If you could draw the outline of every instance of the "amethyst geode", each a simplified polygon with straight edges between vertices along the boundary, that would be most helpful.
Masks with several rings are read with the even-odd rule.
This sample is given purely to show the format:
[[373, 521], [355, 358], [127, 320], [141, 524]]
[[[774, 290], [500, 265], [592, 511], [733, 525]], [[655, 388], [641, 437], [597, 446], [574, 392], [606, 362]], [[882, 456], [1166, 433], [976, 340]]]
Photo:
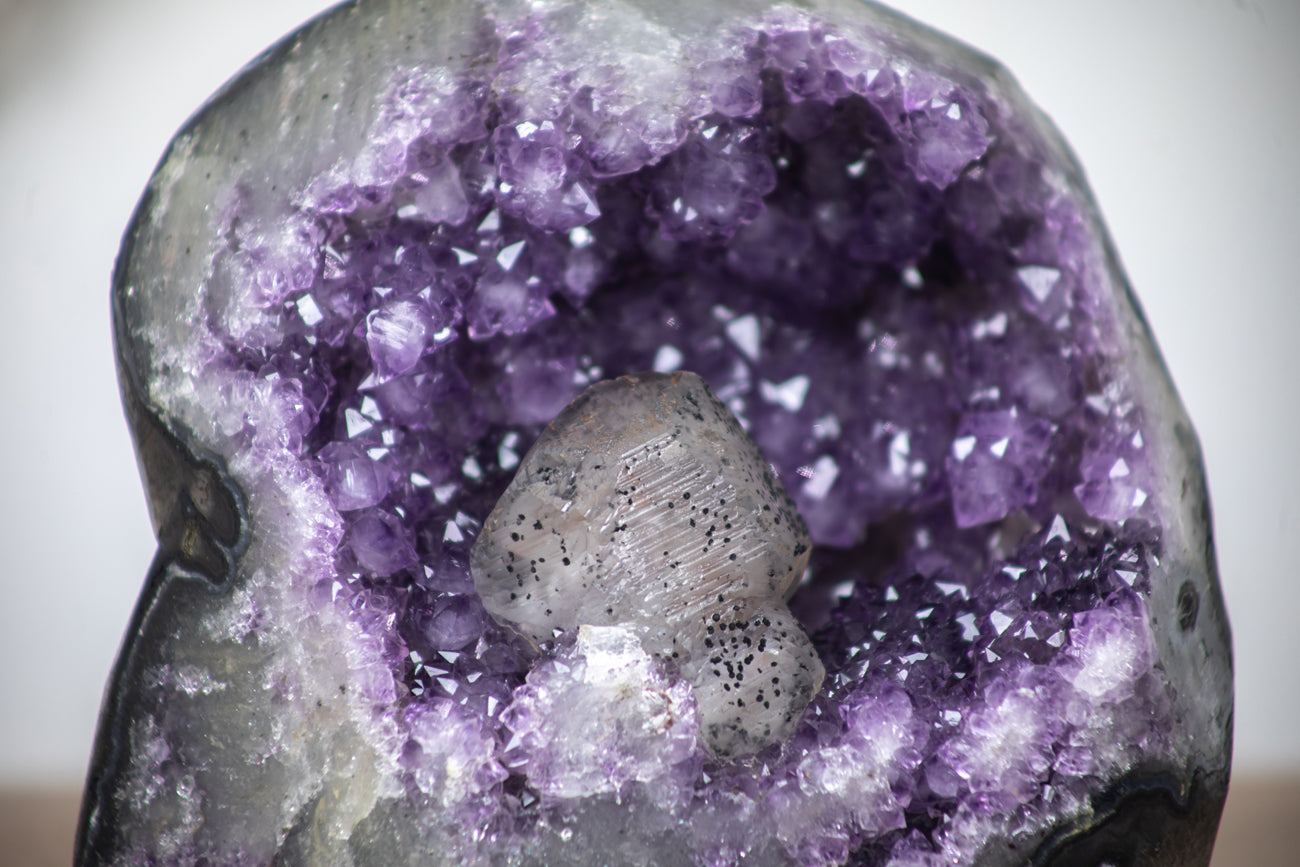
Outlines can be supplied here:
[[[447, 0], [347, 4], [308, 25], [238, 76], [176, 136], [126, 235], [112, 296], [122, 385], [160, 546], [106, 697], [78, 835], [78, 864], [1160, 864], [1206, 864], [1229, 775], [1232, 664], [1197, 445], [1076, 165], [1055, 133], [996, 64], [890, 12], [855, 2]], [[787, 737], [731, 757], [707, 749], [684, 671], [615, 624], [584, 625], [530, 641], [490, 618], [471, 578], [470, 552], [485, 520], [543, 427], [591, 383], [640, 370], [697, 372], [748, 432], [808, 525], [812, 560], [788, 605], [826, 674]]]

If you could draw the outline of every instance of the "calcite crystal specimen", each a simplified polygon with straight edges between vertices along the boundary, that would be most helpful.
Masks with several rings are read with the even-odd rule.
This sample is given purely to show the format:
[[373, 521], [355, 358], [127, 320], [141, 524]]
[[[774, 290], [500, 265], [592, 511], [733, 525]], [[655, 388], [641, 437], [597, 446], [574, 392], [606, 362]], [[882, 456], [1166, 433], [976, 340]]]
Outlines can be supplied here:
[[700, 729], [715, 756], [750, 754], [789, 736], [825, 673], [814, 648], [784, 603], [806, 571], [810, 549], [807, 529], [761, 453], [731, 413], [694, 373], [631, 375], [592, 386], [543, 431], [480, 532], [470, 557], [475, 586], [488, 613], [539, 643], [584, 625], [623, 626], [650, 652], [677, 669], [693, 686]]
[[[1230, 651], [1197, 446], [1077, 166], [1053, 130], [996, 64], [882, 8], [857, 2], [397, 0], [343, 5], [303, 28], [232, 81], [172, 142], [127, 232], [113, 287], [114, 320], [122, 387], [160, 545], [105, 699], [76, 846], [78, 864], [697, 864], [1206, 864], [1228, 780], [1232, 710]], [[736, 452], [787, 490], [813, 546], [785, 610], [824, 680], [788, 725], [736, 748], [709, 738], [703, 682], [633, 623], [576, 613], [552, 630], [502, 625], [470, 562], [492, 511], [553, 419], [590, 384], [644, 370], [695, 372], [756, 444]]]

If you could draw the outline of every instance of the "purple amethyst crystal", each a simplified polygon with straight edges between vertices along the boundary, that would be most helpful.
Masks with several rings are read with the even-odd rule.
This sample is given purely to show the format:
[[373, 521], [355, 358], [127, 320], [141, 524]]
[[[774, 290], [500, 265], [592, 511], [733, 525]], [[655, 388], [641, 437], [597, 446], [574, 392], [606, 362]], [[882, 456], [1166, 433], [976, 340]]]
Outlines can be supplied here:
[[[180, 132], [157, 171], [125, 238], [112, 298], [122, 385], [160, 545], [106, 697], [79, 830], [78, 864], [964, 864], [1206, 865], [1227, 783], [1232, 712], [1231, 660], [1196, 441], [1125, 281], [1080, 171], [1055, 133], [996, 64], [879, 7], [855, 3], [513, 0], [356, 1], [311, 22], [240, 75]], [[525, 636], [493, 619], [497, 604], [470, 571], [493, 509], [555, 417], [592, 383], [649, 370], [695, 372], [751, 439], [746, 466], [784, 487], [813, 544], [808, 565], [774, 613], [812, 654], [825, 679], [784, 728], [742, 750], [711, 749], [689, 663], [640, 640], [623, 620], [588, 614]]]

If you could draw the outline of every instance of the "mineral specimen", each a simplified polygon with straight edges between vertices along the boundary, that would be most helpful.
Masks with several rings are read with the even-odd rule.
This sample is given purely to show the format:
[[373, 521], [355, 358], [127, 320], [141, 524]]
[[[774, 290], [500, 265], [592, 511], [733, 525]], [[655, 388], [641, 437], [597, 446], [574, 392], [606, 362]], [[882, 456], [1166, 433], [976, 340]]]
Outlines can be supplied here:
[[[1231, 662], [1198, 449], [1076, 165], [1057, 136], [997, 65], [881, 8], [861, 3], [655, 0], [357, 0], [312, 22], [243, 72], [179, 133], [152, 180], [125, 238], [112, 293], [121, 382], [160, 546], [106, 695], [76, 846], [78, 864], [1097, 864], [1205, 864], [1227, 784], [1232, 713]], [[688, 663], [673, 662], [668, 622], [656, 640], [643, 616], [601, 618], [599, 598], [568, 598], [558, 636], [472, 574], [475, 545], [494, 546], [491, 513], [533, 444], [567, 436], [544, 427], [591, 383], [643, 370], [697, 372], [760, 450], [736, 446], [748, 473], [780, 482], [805, 522], [813, 551], [783, 610], [790, 553], [763, 597], [825, 671], [824, 683], [789, 726], [733, 744], [707, 731], [720, 711]], [[637, 557], [603, 549], [634, 587], [654, 586]]]
[[733, 416], [694, 373], [632, 375], [592, 386], [543, 431], [481, 530], [470, 556], [474, 583], [488, 613], [539, 643], [583, 625], [626, 625], [646, 649], [677, 667], [693, 686], [701, 730], [715, 755], [749, 754], [789, 735], [825, 674], [813, 646], [784, 604], [805, 571], [810, 548], [806, 528], [768, 464]]

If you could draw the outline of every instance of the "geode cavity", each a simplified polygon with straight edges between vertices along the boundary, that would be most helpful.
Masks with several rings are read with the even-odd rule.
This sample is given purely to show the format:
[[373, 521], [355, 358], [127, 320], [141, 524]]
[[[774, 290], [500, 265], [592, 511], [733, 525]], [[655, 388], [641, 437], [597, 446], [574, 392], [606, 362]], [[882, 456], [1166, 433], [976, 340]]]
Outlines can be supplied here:
[[[1227, 783], [1232, 715], [1231, 663], [1198, 448], [1076, 164], [1052, 129], [996, 64], [879, 7], [847, 2], [396, 0], [347, 4], [304, 27], [233, 80], [174, 139], [127, 232], [114, 280], [114, 323], [122, 386], [160, 546], [105, 698], [78, 834], [78, 864], [1093, 864], [1206, 865]], [[626, 622], [584, 614], [530, 632], [493, 619], [469, 563], [487, 518], [548, 423], [590, 384], [643, 370], [696, 372], [743, 431], [748, 467], [786, 490], [813, 543], [807, 571], [746, 614], [785, 617], [825, 680], [785, 725], [736, 749], [709, 742], [698, 674]]]

